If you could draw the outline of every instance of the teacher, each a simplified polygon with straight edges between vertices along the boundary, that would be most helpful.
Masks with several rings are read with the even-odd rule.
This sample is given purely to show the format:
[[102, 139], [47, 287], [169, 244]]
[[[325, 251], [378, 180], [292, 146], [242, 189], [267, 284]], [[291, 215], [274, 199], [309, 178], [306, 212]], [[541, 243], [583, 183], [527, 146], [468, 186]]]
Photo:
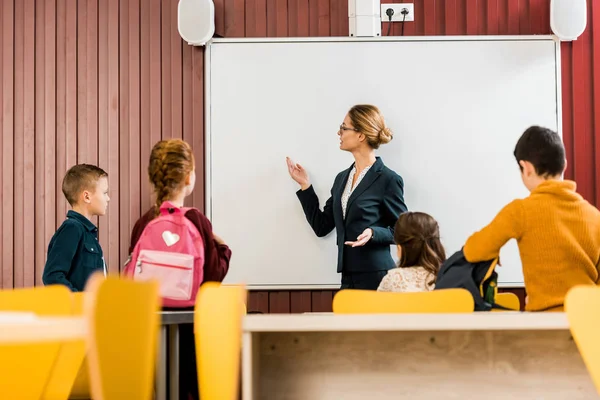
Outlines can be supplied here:
[[293, 162], [289, 157], [286, 159], [289, 173], [293, 180], [299, 184], [301, 188], [297, 193], [308, 222], [318, 237], [327, 236], [335, 227], [337, 235], [338, 256], [337, 271], [342, 273], [342, 281], [341, 288], [364, 289], [376, 290], [381, 280], [395, 265], [390, 253], [390, 245], [394, 243], [393, 237], [395, 224], [399, 215], [407, 210], [403, 196], [403, 180], [398, 174], [386, 167], [380, 157], [376, 157], [374, 150], [391, 141], [393, 136], [378, 108], [372, 105], [356, 105], [350, 109], [339, 128], [340, 149], [352, 153], [355, 162], [348, 168], [336, 176], [330, 196], [321, 212], [319, 205], [319, 200], [311, 184], [306, 170], [300, 165]]

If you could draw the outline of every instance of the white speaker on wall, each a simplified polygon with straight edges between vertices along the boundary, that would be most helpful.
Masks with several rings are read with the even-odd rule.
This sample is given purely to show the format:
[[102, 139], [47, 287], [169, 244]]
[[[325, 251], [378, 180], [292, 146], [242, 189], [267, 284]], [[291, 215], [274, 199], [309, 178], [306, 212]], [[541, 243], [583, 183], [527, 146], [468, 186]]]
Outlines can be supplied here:
[[178, 30], [181, 37], [191, 45], [199, 46], [203, 46], [213, 37], [215, 29], [215, 10], [213, 0], [179, 0], [178, 7]]
[[587, 0], [551, 0], [550, 21], [551, 29], [558, 38], [564, 41], [572, 41], [577, 39], [585, 30], [587, 23]]

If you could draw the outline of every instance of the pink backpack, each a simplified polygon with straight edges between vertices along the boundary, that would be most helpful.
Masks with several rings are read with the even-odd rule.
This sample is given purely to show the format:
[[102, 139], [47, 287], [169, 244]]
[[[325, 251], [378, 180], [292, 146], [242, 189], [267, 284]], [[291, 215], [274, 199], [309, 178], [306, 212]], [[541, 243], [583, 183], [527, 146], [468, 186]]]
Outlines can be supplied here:
[[165, 307], [189, 307], [194, 306], [198, 288], [203, 281], [204, 251], [204, 242], [197, 228], [184, 214], [191, 208], [180, 208], [169, 202], [164, 202], [160, 208], [160, 215], [146, 225], [132, 253], [130, 261], [126, 266], [124, 271], [125, 275], [139, 281], [156, 280], [160, 283], [160, 293]]

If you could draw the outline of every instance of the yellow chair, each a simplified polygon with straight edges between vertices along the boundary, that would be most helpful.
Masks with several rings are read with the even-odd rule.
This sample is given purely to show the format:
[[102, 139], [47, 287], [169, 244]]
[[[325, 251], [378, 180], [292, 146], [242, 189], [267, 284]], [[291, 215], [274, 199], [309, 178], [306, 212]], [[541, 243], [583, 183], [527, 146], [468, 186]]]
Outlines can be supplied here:
[[[29, 344], [0, 346], [0, 394], [3, 399], [33, 399], [38, 400], [45, 397], [45, 390], [50, 390], [52, 394], [51, 375], [61, 347], [60, 341], [55, 343]], [[71, 292], [64, 286], [49, 286], [47, 287], [7, 290], [0, 291], [0, 311], [18, 311], [23, 312], [30, 311], [42, 316], [62, 316], [71, 315], [73, 306]], [[61, 386], [69, 386], [68, 382]]]
[[245, 303], [246, 291], [243, 286], [225, 286], [212, 282], [206, 282], [200, 289], [196, 300], [194, 324], [200, 395], [201, 400], [233, 400], [238, 398], [239, 378], [240, 369], [241, 325], [244, 311], [239, 302]]
[[571, 289], [567, 294], [565, 300], [565, 311], [569, 322], [572, 335], [590, 375], [598, 392], [600, 393], [600, 343], [598, 340], [598, 333], [600, 330], [600, 288], [592, 286], [578, 286]]
[[[509, 292], [500, 293], [496, 294], [495, 299], [496, 304], [514, 311], [520, 311], [521, 309], [520, 301], [517, 295], [513, 293]], [[492, 311], [507, 311], [500, 309], [492, 309]]]
[[159, 330], [159, 317], [160, 303], [158, 283], [153, 281], [139, 282], [110, 276], [106, 279], [100, 274], [91, 277], [86, 287], [87, 294], [84, 300], [84, 307], [89, 329], [88, 360], [92, 397], [96, 400], [111, 400], [150, 399], [152, 395]]
[[474, 311], [474, 302], [470, 293], [463, 289], [449, 289], [426, 292], [403, 293], [387, 292], [381, 292], [366, 290], [345, 289], [336, 293], [333, 300], [333, 312], [340, 314], [400, 313], [468, 313]]

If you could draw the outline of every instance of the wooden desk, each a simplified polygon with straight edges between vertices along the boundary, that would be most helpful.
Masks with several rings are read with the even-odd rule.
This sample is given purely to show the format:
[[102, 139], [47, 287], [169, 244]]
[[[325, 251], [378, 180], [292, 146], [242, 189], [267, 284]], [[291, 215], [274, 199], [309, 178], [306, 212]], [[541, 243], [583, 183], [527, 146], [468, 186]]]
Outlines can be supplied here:
[[541, 399], [590, 399], [598, 396], [570, 334], [566, 317], [563, 313], [506, 313], [371, 315], [254, 315], [245, 317], [243, 327], [243, 399], [295, 400], [300, 399], [460, 399], [483, 398], [488, 400], [514, 398]]
[[0, 320], [0, 345], [43, 343], [43, 342], [80, 340], [84, 339], [87, 331], [85, 320], [81, 317], [42, 317], [24, 318], [15, 314], [15, 318], [8, 318], [6, 313], [2, 313]]

